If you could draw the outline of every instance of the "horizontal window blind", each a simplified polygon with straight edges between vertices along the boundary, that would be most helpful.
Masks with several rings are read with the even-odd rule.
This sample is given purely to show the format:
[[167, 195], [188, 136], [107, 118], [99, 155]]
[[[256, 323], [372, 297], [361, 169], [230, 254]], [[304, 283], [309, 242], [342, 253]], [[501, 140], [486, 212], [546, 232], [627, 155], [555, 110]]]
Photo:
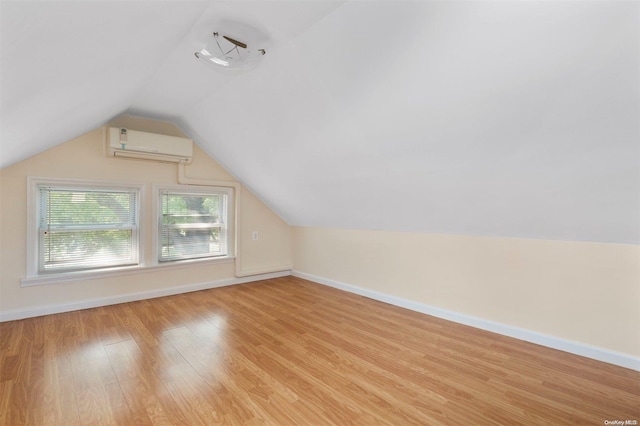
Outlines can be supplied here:
[[38, 186], [39, 206], [38, 225], [39, 273], [44, 273], [81, 270], [117, 266], [133, 265], [138, 263], [138, 191], [134, 189], [102, 189], [67, 187], [42, 185]]
[[227, 244], [226, 210], [227, 200], [226, 193], [221, 192], [209, 193], [190, 193], [165, 190], [161, 190], [160, 194], [159, 243], [159, 261], [163, 262], [168, 261], [210, 257], [226, 256], [228, 251]]

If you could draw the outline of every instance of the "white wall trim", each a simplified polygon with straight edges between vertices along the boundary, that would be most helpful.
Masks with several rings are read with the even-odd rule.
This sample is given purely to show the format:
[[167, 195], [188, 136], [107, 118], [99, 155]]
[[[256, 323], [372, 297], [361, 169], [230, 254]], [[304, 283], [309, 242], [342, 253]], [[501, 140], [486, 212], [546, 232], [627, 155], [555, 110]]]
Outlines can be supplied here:
[[544, 346], [635, 370], [640, 372], [640, 358], [602, 348], [557, 337], [472, 316], [444, 309], [390, 295], [321, 277], [299, 271], [293, 270], [291, 275], [304, 279], [380, 301], [447, 320]]
[[90, 299], [69, 303], [6, 311], [0, 311], [0, 322], [15, 320], [46, 315], [92, 308], [103, 306], [155, 298], [233, 285], [268, 279], [292, 275], [289, 270], [267, 274], [255, 275], [249, 277], [233, 278], [219, 280], [215, 281], [177, 286], [147, 291], [119, 295], [102, 298]]
[[235, 259], [232, 257], [220, 257], [216, 258], [189, 259], [155, 264], [119, 267], [97, 270], [82, 271], [27, 277], [20, 279], [21, 287], [27, 287], [89, 280], [115, 277], [136, 274], [143, 274], [152, 272], [191, 268], [195, 266], [216, 265], [227, 263], [233, 263]]

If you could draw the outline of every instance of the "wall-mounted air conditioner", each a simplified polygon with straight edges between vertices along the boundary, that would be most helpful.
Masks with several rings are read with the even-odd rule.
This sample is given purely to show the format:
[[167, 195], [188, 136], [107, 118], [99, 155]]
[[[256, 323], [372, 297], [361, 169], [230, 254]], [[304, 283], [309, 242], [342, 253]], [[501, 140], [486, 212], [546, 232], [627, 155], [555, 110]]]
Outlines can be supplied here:
[[193, 155], [193, 141], [190, 139], [156, 134], [132, 130], [124, 128], [109, 127], [107, 134], [107, 155], [111, 157], [120, 157], [189, 164], [191, 163]]

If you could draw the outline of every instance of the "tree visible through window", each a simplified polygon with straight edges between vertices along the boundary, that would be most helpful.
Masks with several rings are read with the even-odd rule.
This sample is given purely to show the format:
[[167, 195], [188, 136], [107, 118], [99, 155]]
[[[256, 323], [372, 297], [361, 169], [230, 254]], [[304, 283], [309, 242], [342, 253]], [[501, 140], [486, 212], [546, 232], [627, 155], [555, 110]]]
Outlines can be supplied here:
[[69, 271], [138, 264], [138, 226], [137, 219], [138, 189], [99, 189], [61, 186], [39, 185], [38, 246], [38, 273]]
[[160, 190], [161, 214], [159, 220], [159, 261], [166, 261], [210, 257], [227, 256], [227, 241], [226, 212], [227, 196], [225, 191], [203, 193], [197, 192], [191, 193], [166, 190]]

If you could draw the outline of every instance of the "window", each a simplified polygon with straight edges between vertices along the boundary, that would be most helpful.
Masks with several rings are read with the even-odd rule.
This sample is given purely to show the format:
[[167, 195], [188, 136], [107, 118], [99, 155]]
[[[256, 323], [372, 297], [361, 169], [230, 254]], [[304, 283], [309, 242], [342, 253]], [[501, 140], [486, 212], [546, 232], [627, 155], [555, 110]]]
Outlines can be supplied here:
[[230, 251], [228, 209], [230, 204], [231, 188], [222, 188], [192, 187], [176, 189], [159, 189], [158, 246], [158, 262], [164, 262], [189, 259], [223, 257], [228, 256]]
[[76, 271], [119, 266], [137, 265], [139, 256], [138, 251], [139, 229], [138, 225], [139, 189], [130, 187], [120, 188], [85, 185], [73, 185], [39, 183], [35, 184], [37, 209], [37, 274], [43, 274]]

